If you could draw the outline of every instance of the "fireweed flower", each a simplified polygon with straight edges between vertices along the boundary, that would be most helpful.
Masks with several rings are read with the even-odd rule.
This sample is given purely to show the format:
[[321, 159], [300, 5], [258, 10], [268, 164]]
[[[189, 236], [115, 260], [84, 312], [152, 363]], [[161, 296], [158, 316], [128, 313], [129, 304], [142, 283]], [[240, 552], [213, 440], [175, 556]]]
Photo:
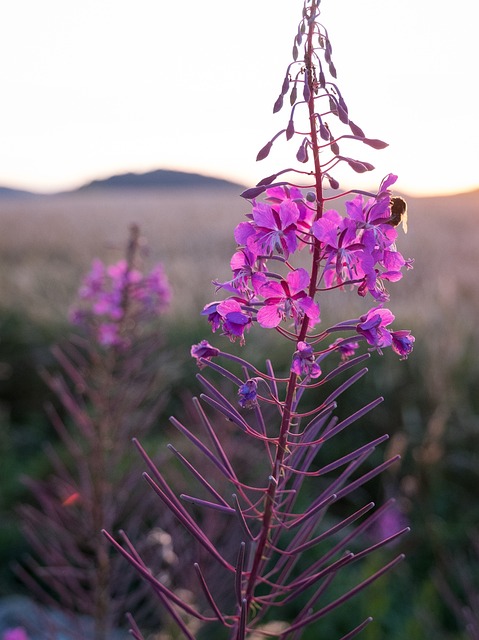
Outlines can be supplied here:
[[393, 351], [400, 355], [402, 360], [407, 359], [413, 349], [413, 344], [415, 340], [414, 336], [412, 336], [410, 331], [404, 330], [400, 330], [391, 332], [392, 340], [392, 347]]
[[248, 379], [245, 383], [240, 386], [238, 390], [238, 404], [243, 408], [251, 408], [257, 405], [257, 387], [258, 383], [256, 379]]
[[6, 629], [3, 633], [2, 640], [28, 640], [28, 635], [26, 631], [23, 627], [14, 627], [16, 628]]
[[211, 358], [216, 357], [220, 353], [218, 349], [214, 347], [206, 340], [202, 340], [201, 342], [191, 347], [191, 356], [197, 359], [199, 367], [206, 366], [203, 364], [198, 360], [211, 360]]
[[384, 309], [380, 307], [375, 307], [362, 316], [356, 328], [357, 332], [364, 336], [369, 344], [379, 350], [392, 344], [392, 337], [391, 332], [385, 328], [394, 321], [395, 317], [388, 309]]
[[[337, 85], [330, 38], [319, 20], [319, 0], [305, 0], [301, 22], [295, 38], [292, 63], [288, 66], [274, 112], [289, 104], [291, 108], [286, 126], [262, 147], [256, 159], [266, 159], [279, 135], [296, 142], [296, 159], [300, 164], [268, 176], [242, 194], [251, 209], [233, 231], [237, 247], [230, 263], [233, 278], [216, 286], [231, 295], [226, 300], [210, 302], [203, 309], [213, 332], [220, 331], [231, 340], [244, 344], [246, 332], [253, 326], [276, 330], [288, 343], [292, 352], [288, 375], [277, 375], [273, 361], [267, 358], [266, 372], [238, 356], [217, 351], [205, 340], [192, 348], [191, 355], [224, 377], [226, 387], [230, 382], [240, 408], [254, 408], [254, 412], [239, 412], [226, 395], [202, 374], [197, 375], [205, 390], [197, 404], [199, 418], [211, 437], [209, 445], [175, 418], [171, 421], [222, 474], [224, 485], [212, 487], [199, 469], [190, 471], [210, 492], [210, 500], [182, 495], [186, 501], [227, 515], [228, 526], [236, 526], [236, 540], [251, 540], [253, 544], [241, 542], [233, 564], [229, 548], [226, 555], [170, 488], [158, 468], [150, 484], [210, 557], [229, 573], [236, 598], [230, 610], [223, 612], [217, 607], [199, 565], [195, 565], [210, 611], [205, 615], [187, 604], [182, 610], [202, 622], [222, 624], [234, 640], [246, 640], [264, 621], [269, 608], [297, 598], [308, 603], [293, 620], [286, 621], [281, 637], [298, 637], [331, 609], [396, 565], [401, 556], [385, 565], [351, 591], [334, 600], [326, 591], [325, 570], [332, 577], [358, 558], [346, 552], [355, 536], [366, 529], [379, 514], [367, 515], [373, 502], [348, 515], [348, 526], [365, 517], [367, 522], [338, 542], [343, 527], [331, 527], [323, 518], [331, 501], [345, 497], [349, 503], [349, 493], [396, 462], [396, 457], [360, 472], [361, 463], [387, 438], [385, 434], [338, 458], [327, 442], [379, 404], [380, 398], [367, 403], [339, 423], [335, 412], [336, 399], [366, 371], [349, 372], [369, 355], [355, 353], [365, 341], [371, 351], [390, 346], [403, 358], [410, 354], [414, 340], [408, 331], [391, 331], [394, 314], [380, 306], [389, 296], [384, 284], [398, 281], [410, 263], [396, 249], [398, 232], [391, 221], [391, 188], [397, 177], [393, 174], [386, 175], [376, 194], [361, 191], [337, 210], [329, 204], [346, 194], [325, 192], [325, 186], [335, 192], [341, 187], [330, 171], [342, 161], [361, 174], [374, 168], [370, 163], [343, 156], [338, 146], [346, 137], [379, 149], [386, 144], [369, 138], [350, 119], [347, 106]], [[319, 332], [314, 331], [330, 289], [337, 289], [371, 295], [376, 306], [359, 318], [345, 320]], [[231, 463], [224, 437], [202, 405], [238, 430], [237, 437], [263, 447], [259, 475], [250, 481], [250, 465]], [[159, 581], [154, 584], [184, 632], [189, 633], [177, 612], [178, 596]], [[303, 479], [322, 477], [312, 502], [300, 497]], [[303, 382], [323, 375], [329, 386], [338, 374], [350, 377], [322, 395], [321, 384]], [[303, 397], [311, 392], [319, 396], [315, 409], [303, 405]], [[321, 557], [312, 564], [301, 562], [302, 552], [308, 550]], [[275, 406], [272, 420], [262, 412], [262, 403]], [[113, 542], [134, 565], [140, 565], [132, 553]], [[268, 392], [258, 403], [258, 385], [263, 380]], [[368, 623], [368, 619], [346, 634], [354, 638]], [[305, 194], [296, 185], [300, 180], [307, 183]], [[332, 336], [347, 334], [328, 347]], [[230, 370], [213, 356], [242, 371]], [[154, 581], [144, 564], [143, 576]], [[332, 544], [322, 557], [322, 545]], [[153, 464], [145, 453], [144, 458], [151, 469]], [[331, 548], [339, 553], [332, 562]]]
[[395, 241], [398, 232], [388, 221], [390, 217], [390, 193], [386, 187], [395, 180], [396, 176], [390, 176], [383, 181], [378, 195], [365, 202], [363, 196], [359, 195], [351, 201], [346, 202], [346, 214], [344, 218], [335, 210], [325, 211], [321, 218], [312, 224], [312, 234], [322, 243], [325, 262], [324, 269], [324, 283], [326, 288], [348, 284], [357, 285], [359, 295], [364, 296], [369, 292], [379, 303], [389, 300], [389, 294], [385, 286], [385, 281], [396, 282], [402, 278], [402, 268], [411, 268], [413, 261], [407, 260], [396, 250]]
[[357, 254], [364, 247], [357, 241], [357, 230], [355, 225], [347, 224], [346, 220], [342, 218], [336, 210], [327, 210], [320, 219], [313, 224], [312, 231], [315, 237], [323, 243], [323, 254], [326, 260], [324, 268], [324, 278], [325, 286], [329, 287], [337, 285], [341, 286], [345, 283], [350, 283], [360, 278], [361, 273], [358, 269], [360, 262]]
[[297, 350], [293, 355], [291, 370], [299, 376], [307, 376], [311, 378], [318, 378], [321, 374], [321, 369], [318, 363], [315, 361], [313, 349], [311, 345], [300, 340], [297, 345]]
[[229, 299], [220, 303], [217, 308], [218, 313], [222, 319], [222, 326], [224, 335], [228, 336], [232, 342], [233, 341], [240, 337], [240, 343], [244, 343], [244, 332], [249, 329], [252, 321], [251, 315], [245, 312], [240, 302], [234, 299]]
[[222, 322], [222, 318], [217, 309], [220, 303], [219, 301], [207, 303], [200, 314], [207, 316], [207, 319], [211, 326], [213, 333], [215, 333], [221, 326]]
[[240, 223], [237, 228], [235, 235], [240, 243], [248, 246], [251, 250], [269, 255], [275, 252], [287, 258], [296, 251], [298, 244], [297, 233], [297, 224], [300, 214], [298, 207], [294, 201], [285, 200], [277, 207], [261, 202], [255, 202], [252, 211], [252, 222]]
[[359, 343], [353, 340], [349, 341], [349, 340], [339, 338], [329, 346], [337, 351], [341, 354], [341, 361], [346, 361], [350, 358], [354, 356], [356, 352], [359, 347]]
[[145, 309], [154, 314], [159, 314], [167, 310], [171, 301], [171, 291], [170, 286], [162, 265], [157, 263], [148, 274], [146, 274], [143, 280], [142, 285], [133, 289], [134, 293], [142, 303]]
[[264, 298], [264, 306], [258, 311], [257, 318], [258, 322], [262, 327], [269, 328], [278, 326], [283, 319], [292, 318], [297, 328], [306, 314], [313, 327], [319, 320], [320, 312], [317, 304], [305, 291], [309, 284], [309, 273], [304, 269], [300, 268], [287, 274], [286, 280], [278, 282], [268, 281], [259, 288], [259, 292]]
[[374, 523], [374, 526], [370, 532], [372, 538], [376, 541], [385, 539], [395, 535], [395, 534], [409, 526], [409, 521], [405, 514], [401, 509], [399, 504], [393, 502], [389, 507], [382, 512], [377, 522]]
[[137, 269], [131, 268], [125, 259], [107, 267], [100, 259], [94, 259], [90, 271], [84, 278], [78, 292], [78, 303], [71, 307], [69, 316], [72, 323], [89, 329], [96, 333], [98, 343], [105, 347], [127, 347], [129, 342], [122, 337], [122, 323], [128, 318], [135, 322], [141, 319], [143, 322], [152, 320], [167, 310], [171, 298], [170, 287], [162, 266], [158, 264], [145, 276]]
[[99, 344], [105, 347], [120, 346], [127, 347], [129, 342], [121, 337], [118, 323], [112, 323], [104, 322], [99, 325], [97, 335]]
[[[298, 210], [299, 214], [296, 223], [297, 231], [303, 231], [309, 234], [315, 213], [314, 209], [306, 203], [304, 196], [299, 188], [285, 185], [281, 185], [266, 190], [266, 200], [273, 204], [283, 204], [288, 201], [293, 203]], [[299, 248], [305, 245], [300, 244]], [[303, 234], [299, 237], [305, 237]]]
[[242, 247], [234, 253], [230, 261], [230, 266], [233, 273], [233, 278], [227, 282], [221, 283], [215, 281], [214, 283], [218, 288], [222, 288], [233, 293], [239, 293], [247, 296], [250, 288], [255, 289], [263, 282], [259, 275], [264, 269], [264, 261], [258, 257], [257, 253], [246, 247]]

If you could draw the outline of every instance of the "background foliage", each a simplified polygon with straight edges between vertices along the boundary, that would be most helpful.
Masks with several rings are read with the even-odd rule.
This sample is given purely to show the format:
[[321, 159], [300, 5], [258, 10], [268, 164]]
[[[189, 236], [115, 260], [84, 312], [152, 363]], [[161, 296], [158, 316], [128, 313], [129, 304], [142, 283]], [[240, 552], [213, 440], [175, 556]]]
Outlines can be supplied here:
[[[363, 634], [367, 640], [435, 637], [441, 640], [465, 639], [464, 624], [452, 605], [455, 597], [463, 601], [475, 590], [472, 579], [464, 592], [461, 577], [468, 566], [479, 566], [471, 541], [478, 524], [479, 387], [478, 338], [475, 325], [479, 307], [479, 295], [475, 278], [479, 228], [477, 224], [479, 193], [446, 198], [408, 199], [411, 231], [400, 243], [403, 255], [416, 257], [415, 268], [396, 291], [391, 286], [397, 323], [412, 330], [416, 337], [415, 349], [409, 360], [400, 362], [392, 353], [373, 357], [367, 379], [350, 390], [344, 402], [356, 407], [358, 395], [365, 392], [373, 398], [382, 394], [386, 401], [357, 426], [375, 437], [387, 431], [392, 436], [385, 457], [400, 451], [403, 462], [368, 489], [378, 501], [396, 494], [404, 518], [410, 522], [412, 532], [400, 541], [408, 560], [350, 604], [364, 615], [371, 613], [378, 621]], [[168, 415], [187, 412], [187, 398], [198, 391], [195, 386], [196, 365], [189, 358], [190, 345], [209, 335], [209, 329], [198, 313], [212, 295], [207, 281], [224, 276], [232, 250], [231, 229], [246, 207], [235, 191], [187, 192], [118, 192], [107, 190], [94, 194], [76, 194], [0, 201], [0, 219], [3, 231], [0, 246], [0, 438], [2, 469], [0, 504], [0, 587], [2, 595], [24, 590], [10, 570], [11, 563], [29, 550], [19, 531], [15, 506], [31, 499], [20, 478], [24, 474], [44, 479], [50, 471], [41, 446], [57, 441], [43, 408], [52, 395], [38, 374], [40, 368], [56, 366], [49, 349], [72, 331], [65, 319], [80, 278], [96, 255], [110, 262], [120, 258], [129, 223], [138, 222], [149, 244], [151, 262], [162, 260], [173, 287], [173, 307], [163, 326], [165, 348], [176, 367], [167, 408], [147, 436], [150, 448], [173, 436], [166, 425]], [[259, 364], [274, 345], [274, 336], [256, 339], [252, 333], [246, 355]], [[341, 615], [331, 617], [327, 635], [341, 629]], [[336, 304], [344, 306], [347, 302], [338, 295]], [[444, 582], [454, 595], [446, 593]]]

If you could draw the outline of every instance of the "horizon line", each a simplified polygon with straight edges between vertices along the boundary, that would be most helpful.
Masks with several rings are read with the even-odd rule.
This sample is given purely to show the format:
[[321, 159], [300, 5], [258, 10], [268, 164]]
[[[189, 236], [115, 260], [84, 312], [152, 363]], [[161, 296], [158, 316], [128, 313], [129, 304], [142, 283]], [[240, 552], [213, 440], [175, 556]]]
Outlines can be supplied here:
[[[128, 169], [102, 175], [92, 178], [87, 178], [82, 182], [75, 181], [67, 182], [62, 186], [43, 189], [36, 187], [32, 187], [23, 181], [16, 184], [8, 181], [4, 182], [0, 177], [0, 190], [4, 189], [16, 192], [23, 192], [27, 195], [40, 196], [51, 196], [74, 193], [95, 182], [102, 182], [117, 176], [135, 175], [140, 176], [158, 171], [195, 175], [220, 181], [229, 182], [233, 185], [246, 188], [257, 185], [244, 183], [240, 178], [227, 177], [198, 169], [170, 168], [163, 168], [149, 169]], [[479, 191], [479, 182], [477, 185], [463, 188], [453, 187], [447, 190], [433, 190], [429, 189], [424, 191], [401, 189], [396, 190], [409, 198], [452, 197]], [[345, 192], [355, 187], [347, 186], [341, 191]], [[155, 187], [137, 187], [145, 189], [151, 189]], [[113, 189], [119, 188], [116, 185]], [[371, 187], [371, 192], [375, 191]]]

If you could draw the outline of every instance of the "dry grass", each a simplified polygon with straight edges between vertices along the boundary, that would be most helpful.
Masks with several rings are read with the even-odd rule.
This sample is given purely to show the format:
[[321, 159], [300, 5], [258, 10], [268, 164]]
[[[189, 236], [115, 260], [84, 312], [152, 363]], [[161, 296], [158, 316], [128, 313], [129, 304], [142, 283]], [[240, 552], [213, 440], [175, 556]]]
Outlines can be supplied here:
[[0, 200], [0, 221], [2, 232], [0, 239], [0, 287], [2, 291], [1, 306], [17, 308], [46, 320], [65, 313], [73, 297], [80, 278], [95, 256], [111, 262], [123, 256], [129, 225], [134, 222], [139, 224], [149, 248], [148, 263], [163, 262], [174, 290], [174, 311], [187, 316], [207, 302], [213, 295], [211, 280], [215, 277], [227, 277], [229, 260], [234, 247], [232, 228], [246, 210], [247, 204], [235, 191], [186, 191], [182, 193], [166, 191], [116, 191], [52, 196], [29, 199]]
[[[13, 307], [45, 320], [65, 315], [81, 276], [96, 255], [110, 261], [121, 258], [131, 222], [138, 222], [148, 243], [150, 263], [162, 260], [174, 289], [174, 306], [172, 312], [185, 318], [196, 317], [204, 304], [215, 297], [212, 279], [229, 277], [229, 260], [234, 248], [233, 229], [248, 210], [248, 203], [235, 191], [187, 190], [180, 194], [176, 191], [109, 191], [13, 200], [0, 200], [0, 220], [2, 231], [0, 239], [0, 281], [2, 308]], [[416, 334], [430, 334], [439, 352], [447, 352], [454, 359], [463, 348], [464, 335], [474, 333], [479, 310], [479, 288], [477, 282], [477, 261], [479, 242], [479, 193], [444, 198], [409, 199], [410, 229], [408, 236], [400, 235], [399, 247], [405, 256], [415, 257], [415, 267], [400, 283], [391, 285], [392, 300], [391, 305], [400, 325], [410, 327]], [[323, 305], [325, 315], [337, 320], [347, 313], [355, 315], [363, 308], [356, 295], [335, 297], [342, 310], [328, 311], [326, 298]]]

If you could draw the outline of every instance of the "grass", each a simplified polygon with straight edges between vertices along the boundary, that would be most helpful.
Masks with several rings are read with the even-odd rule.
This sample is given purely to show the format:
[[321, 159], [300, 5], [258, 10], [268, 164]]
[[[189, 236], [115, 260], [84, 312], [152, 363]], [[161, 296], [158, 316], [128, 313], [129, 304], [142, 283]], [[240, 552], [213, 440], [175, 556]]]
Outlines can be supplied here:
[[[414, 269], [399, 284], [391, 284], [391, 308], [397, 319], [394, 328], [410, 328], [418, 340], [410, 360], [401, 363], [392, 353], [373, 360], [366, 382], [369, 396], [384, 395], [387, 401], [373, 413], [367, 430], [392, 433], [391, 448], [398, 447], [403, 452], [403, 466], [385, 479], [385, 484], [400, 493], [407, 507], [413, 530], [406, 549], [408, 561], [394, 579], [395, 596], [404, 600], [396, 607], [374, 595], [375, 607], [389, 609], [385, 623], [392, 624], [392, 611], [401, 614], [395, 631], [382, 629], [383, 637], [420, 639], [428, 625], [420, 618], [429, 607], [440, 607], [434, 618], [447, 618], [449, 631], [453, 627], [445, 606], [428, 577], [447, 542], [453, 551], [477, 519], [477, 458], [479, 426], [477, 390], [479, 383], [479, 341], [476, 325], [479, 314], [479, 288], [476, 281], [479, 240], [479, 192], [452, 197], [430, 198], [409, 198], [409, 234], [400, 231], [398, 245], [405, 257], [415, 257]], [[111, 262], [122, 257], [130, 223], [139, 224], [148, 246], [148, 264], [161, 260], [172, 284], [174, 299], [169, 317], [171, 346], [179, 349], [182, 340], [186, 357], [191, 342], [185, 342], [202, 327], [202, 337], [211, 337], [206, 321], [198, 316], [202, 306], [216, 297], [211, 280], [229, 278], [229, 260], [235, 248], [233, 230], [249, 208], [236, 191], [106, 191], [20, 199], [0, 199], [0, 291], [0, 312], [21, 316], [26, 334], [30, 325], [62, 325], [80, 280], [95, 256]], [[371, 304], [355, 295], [336, 292], [334, 309], [323, 307], [324, 322], [357, 316]], [[253, 349], [270, 348], [274, 335], [260, 336], [260, 332], [251, 332]], [[435, 635], [441, 640], [464, 637], [444, 630]], [[412, 630], [413, 621], [419, 630]]]

